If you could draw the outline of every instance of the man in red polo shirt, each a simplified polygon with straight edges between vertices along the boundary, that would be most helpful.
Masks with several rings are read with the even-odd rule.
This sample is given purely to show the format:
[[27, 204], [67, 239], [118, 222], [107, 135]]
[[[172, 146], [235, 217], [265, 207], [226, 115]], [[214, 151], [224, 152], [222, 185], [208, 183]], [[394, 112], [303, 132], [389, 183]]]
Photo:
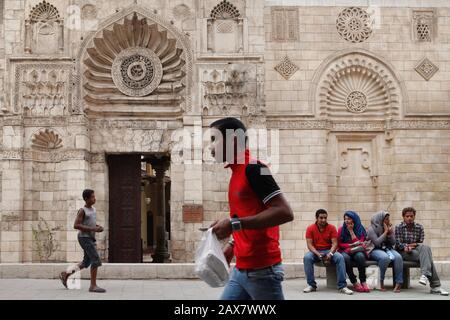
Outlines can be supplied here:
[[337, 239], [337, 232], [336, 227], [327, 223], [327, 219], [328, 215], [327, 211], [323, 209], [316, 210], [316, 222], [307, 228], [305, 237], [309, 251], [304, 257], [304, 268], [308, 286], [302, 291], [305, 293], [309, 293], [317, 290], [317, 284], [314, 275], [314, 263], [321, 261], [327, 263], [331, 262], [336, 265], [338, 288], [339, 292], [350, 295], [354, 292], [347, 288], [346, 275], [346, 269], [344, 257], [337, 251], [338, 244]]
[[219, 239], [232, 238], [224, 249], [225, 255], [229, 263], [236, 256], [236, 266], [230, 276], [230, 280], [221, 296], [221, 300], [282, 300], [284, 297], [281, 284], [284, 278], [284, 271], [282, 265], [281, 251], [279, 245], [279, 225], [289, 222], [293, 220], [293, 212], [267, 167], [263, 164], [251, 158], [247, 146], [246, 128], [242, 122], [234, 118], [226, 118], [214, 122], [211, 126], [211, 154], [218, 163], [227, 163], [226, 167], [232, 170], [228, 193], [230, 212], [230, 218], [217, 221], [212, 224], [213, 231]]

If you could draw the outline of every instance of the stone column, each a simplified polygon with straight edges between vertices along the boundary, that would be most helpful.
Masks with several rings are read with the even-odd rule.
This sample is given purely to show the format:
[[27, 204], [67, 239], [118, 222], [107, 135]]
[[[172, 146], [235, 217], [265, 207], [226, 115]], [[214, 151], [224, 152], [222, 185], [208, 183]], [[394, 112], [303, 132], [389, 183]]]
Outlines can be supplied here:
[[[66, 262], [80, 262], [83, 256], [83, 252], [77, 241], [77, 233], [79, 232], [72, 227], [78, 211], [84, 204], [82, 197], [83, 189], [92, 188], [91, 167], [88, 156], [90, 151], [90, 141], [88, 129], [88, 122], [85, 116], [74, 115], [69, 118], [68, 132], [71, 132], [73, 139], [64, 146], [67, 150], [64, 159], [58, 166], [65, 190], [63, 190], [65, 198], [61, 200], [66, 202], [62, 206], [66, 213], [66, 230], [65, 234], [66, 248]], [[101, 256], [101, 244], [106, 233], [100, 233], [96, 235], [97, 241], [97, 247]], [[96, 205], [97, 213], [97, 224], [103, 225], [101, 210], [101, 205]], [[101, 190], [95, 190], [97, 201], [101, 201], [102, 197]]]
[[165, 196], [165, 183], [164, 181], [165, 173], [168, 169], [169, 163], [167, 159], [162, 158], [151, 163], [154, 168], [156, 173], [157, 197], [157, 209], [155, 218], [156, 226], [156, 239], [157, 237], [155, 253], [152, 257], [154, 263], [166, 263], [170, 262], [170, 254], [168, 251], [168, 243], [166, 235], [166, 225], [165, 221], [166, 219]]
[[0, 241], [1, 250], [0, 263], [19, 263], [23, 262], [23, 205], [24, 197], [23, 174], [23, 138], [24, 134], [23, 123], [23, 119], [19, 116], [12, 116], [4, 119], [3, 136], [2, 175], [1, 187], [2, 189], [2, 205], [0, 213], [0, 226], [2, 230]]
[[59, 50], [60, 52], [64, 52], [64, 22], [63, 20], [58, 22], [59, 24], [59, 29], [58, 42]]
[[31, 46], [32, 31], [31, 24], [30, 20], [26, 20], [25, 23], [25, 44], [24, 49], [25, 53], [32, 53]]

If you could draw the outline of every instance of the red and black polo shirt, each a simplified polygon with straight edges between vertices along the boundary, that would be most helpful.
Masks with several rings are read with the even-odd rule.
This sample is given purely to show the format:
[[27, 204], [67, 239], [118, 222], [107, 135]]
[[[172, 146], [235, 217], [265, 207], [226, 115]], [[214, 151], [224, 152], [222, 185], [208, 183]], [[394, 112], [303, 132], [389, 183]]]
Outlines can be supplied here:
[[[242, 218], [255, 215], [263, 211], [268, 208], [267, 203], [273, 198], [281, 193], [281, 191], [271, 174], [267, 166], [258, 161], [251, 159], [248, 149], [245, 154], [245, 161], [240, 161], [243, 163], [230, 164], [225, 167], [231, 168], [232, 174], [229, 185], [229, 190], [228, 194], [230, 210], [230, 217], [237, 217]], [[244, 229], [233, 233], [233, 237], [235, 242], [234, 251], [236, 258], [236, 267], [239, 269], [258, 269], [274, 265], [281, 262], [281, 251], [279, 247], [279, 226], [262, 229]]]

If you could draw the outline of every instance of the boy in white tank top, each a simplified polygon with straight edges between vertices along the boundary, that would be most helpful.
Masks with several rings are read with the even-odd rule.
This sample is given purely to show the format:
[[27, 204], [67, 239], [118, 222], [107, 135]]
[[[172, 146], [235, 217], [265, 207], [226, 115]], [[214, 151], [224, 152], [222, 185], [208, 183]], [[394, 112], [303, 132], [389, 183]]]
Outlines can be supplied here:
[[85, 206], [79, 209], [74, 225], [75, 229], [79, 230], [78, 237], [79, 242], [84, 251], [84, 257], [83, 261], [76, 265], [68, 268], [68, 272], [62, 272], [60, 275], [60, 279], [63, 285], [67, 288], [67, 279], [78, 270], [91, 267], [91, 282], [89, 292], [102, 293], [106, 292], [106, 290], [97, 286], [96, 280], [98, 267], [102, 265], [101, 261], [96, 248], [96, 244], [95, 233], [99, 232], [103, 232], [103, 227], [96, 224], [96, 211], [93, 206], [96, 201], [95, 194], [93, 190], [88, 189], [83, 191], [83, 198], [85, 201]]

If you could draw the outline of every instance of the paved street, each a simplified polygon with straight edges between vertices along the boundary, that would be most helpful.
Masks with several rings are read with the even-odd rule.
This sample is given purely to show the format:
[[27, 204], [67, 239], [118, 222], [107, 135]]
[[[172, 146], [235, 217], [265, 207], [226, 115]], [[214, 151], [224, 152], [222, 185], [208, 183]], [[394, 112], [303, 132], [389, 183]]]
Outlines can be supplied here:
[[[58, 280], [22, 280], [0, 279], [0, 300], [39, 300], [43, 299], [58, 300], [74, 300], [85, 299], [94, 300], [98, 299], [147, 300], [217, 300], [223, 288], [209, 288], [204, 282], [193, 280], [106, 280], [98, 281], [100, 285], [109, 291], [105, 294], [95, 294], [87, 292], [89, 281], [81, 280], [81, 289], [66, 290]], [[325, 288], [325, 280], [319, 280], [319, 292], [305, 294], [301, 292], [306, 282], [302, 279], [296, 279], [284, 281], [284, 289], [286, 298], [290, 300], [309, 300], [330, 299], [334, 300], [349, 299], [365, 300], [370, 299], [387, 299], [391, 300], [400, 299], [412, 299], [425, 300], [429, 299], [450, 300], [450, 297], [429, 294], [429, 287], [421, 286], [416, 280], [412, 280], [413, 287], [398, 294], [387, 292], [374, 291], [370, 293], [356, 293], [350, 297]], [[444, 281], [443, 287], [450, 290], [450, 281]]]

